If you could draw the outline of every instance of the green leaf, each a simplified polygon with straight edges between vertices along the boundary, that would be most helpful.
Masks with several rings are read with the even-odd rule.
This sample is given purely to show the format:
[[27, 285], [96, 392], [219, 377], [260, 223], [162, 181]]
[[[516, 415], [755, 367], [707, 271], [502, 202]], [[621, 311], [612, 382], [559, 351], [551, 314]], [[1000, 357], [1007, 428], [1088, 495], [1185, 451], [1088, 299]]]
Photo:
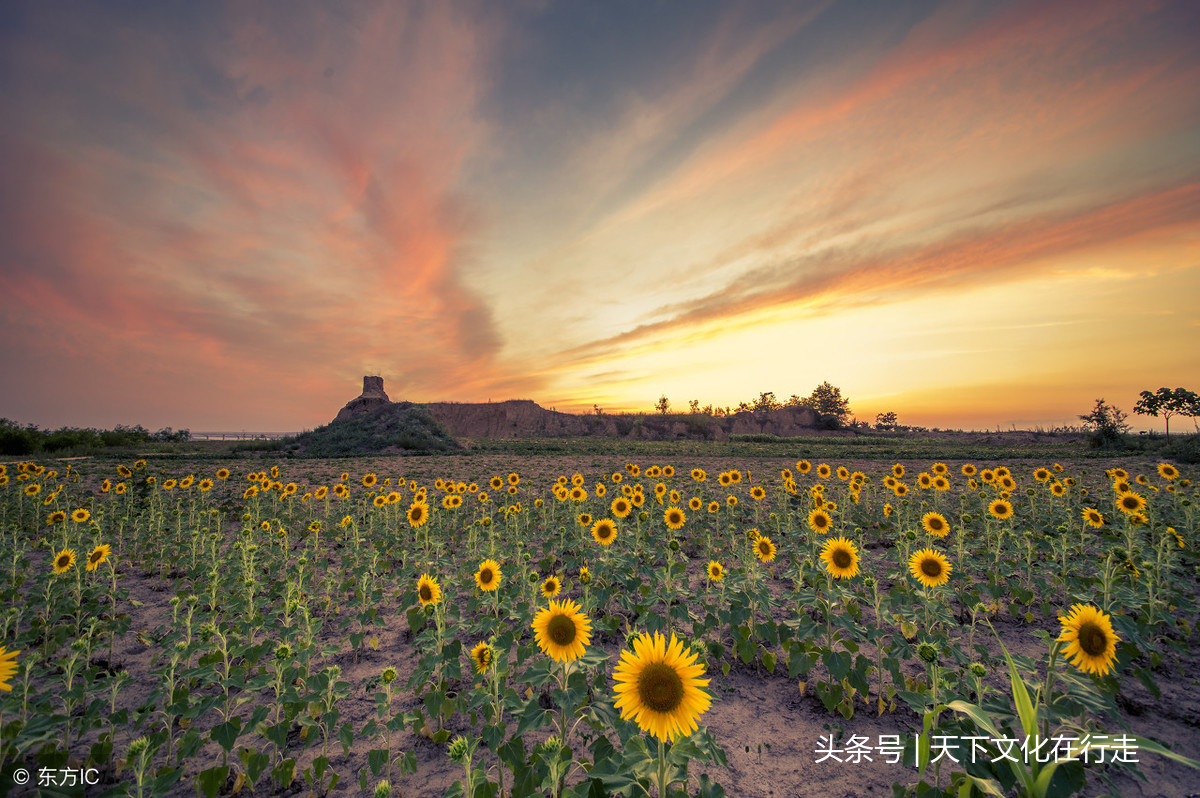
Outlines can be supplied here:
[[209, 798], [216, 798], [216, 794], [220, 791], [229, 776], [229, 766], [223, 763], [221, 767], [202, 770], [196, 774], [196, 784], [202, 794]]
[[234, 715], [229, 721], [219, 724], [213, 728], [210, 734], [211, 738], [221, 746], [227, 754], [231, 751], [240, 733], [242, 725], [242, 717]]

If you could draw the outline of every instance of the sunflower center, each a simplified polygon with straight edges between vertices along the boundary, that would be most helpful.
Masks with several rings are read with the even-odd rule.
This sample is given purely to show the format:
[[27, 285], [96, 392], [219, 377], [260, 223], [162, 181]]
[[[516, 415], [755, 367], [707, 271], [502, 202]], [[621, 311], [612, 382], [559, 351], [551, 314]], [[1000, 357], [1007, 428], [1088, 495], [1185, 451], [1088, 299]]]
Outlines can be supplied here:
[[930, 525], [931, 529], [936, 530], [942, 529], [942, 524], [941, 520], [937, 518], [932, 518], [934, 519], [930, 519]]
[[682, 703], [684, 692], [682, 679], [674, 668], [664, 663], [653, 663], [644, 667], [637, 680], [637, 689], [640, 700], [645, 706], [654, 711], [664, 713], [671, 713]]
[[103, 553], [99, 551], [93, 551], [89, 557], [89, 561], [93, 564], [98, 563], [103, 556]]
[[1108, 637], [1104, 630], [1095, 622], [1089, 621], [1082, 624], [1078, 632], [1078, 642], [1081, 649], [1087, 654], [1094, 657], [1102, 656], [1107, 651], [1108, 643]]
[[489, 569], [485, 569], [480, 572], [480, 581], [485, 584], [490, 584], [493, 579], [493, 572]]
[[421, 600], [425, 602], [432, 601], [433, 596], [432, 591], [429, 585], [421, 585], [419, 589], [419, 595]]
[[837, 548], [831, 554], [831, 559], [833, 563], [837, 568], [844, 569], [851, 567], [853, 562], [851, 554], [848, 550], [841, 548]]
[[566, 615], [559, 614], [552, 617], [547, 626], [547, 635], [554, 643], [560, 646], [570, 645], [576, 638], [577, 630], [575, 622]]
[[927, 557], [921, 561], [920, 566], [921, 572], [928, 577], [935, 578], [942, 576], [943, 569], [940, 561], [935, 558]]
[[482, 666], [486, 668], [490, 664], [491, 660], [491, 655], [490, 650], [484, 649], [480, 651], [478, 656], [479, 662]]
[[69, 565], [70, 561], [69, 557], [65, 555], [58, 557], [56, 565], [61, 568], [65, 568]]
[[825, 516], [819, 515], [814, 518], [814, 522], [816, 526], [821, 527], [825, 527], [827, 522]]

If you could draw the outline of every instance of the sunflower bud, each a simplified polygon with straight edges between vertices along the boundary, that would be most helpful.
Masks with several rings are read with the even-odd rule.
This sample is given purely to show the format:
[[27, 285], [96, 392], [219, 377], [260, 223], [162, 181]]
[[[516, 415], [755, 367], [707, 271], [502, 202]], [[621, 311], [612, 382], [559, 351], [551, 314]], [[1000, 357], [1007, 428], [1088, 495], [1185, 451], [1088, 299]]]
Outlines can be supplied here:
[[385, 684], [391, 684], [396, 679], [397, 675], [396, 668], [389, 666], [384, 669], [381, 675], [381, 681]]
[[376, 784], [373, 793], [373, 798], [390, 798], [392, 792], [390, 784], [387, 780], [382, 780]]
[[469, 742], [465, 736], [459, 735], [448, 745], [448, 752], [449, 758], [457, 764], [464, 766], [469, 752]]
[[983, 678], [986, 674], [986, 668], [981, 662], [973, 662], [970, 666], [971, 673], [978, 678]]
[[918, 646], [917, 654], [922, 660], [929, 664], [935, 664], [938, 659], [938, 652], [936, 647], [928, 643], [923, 643]]

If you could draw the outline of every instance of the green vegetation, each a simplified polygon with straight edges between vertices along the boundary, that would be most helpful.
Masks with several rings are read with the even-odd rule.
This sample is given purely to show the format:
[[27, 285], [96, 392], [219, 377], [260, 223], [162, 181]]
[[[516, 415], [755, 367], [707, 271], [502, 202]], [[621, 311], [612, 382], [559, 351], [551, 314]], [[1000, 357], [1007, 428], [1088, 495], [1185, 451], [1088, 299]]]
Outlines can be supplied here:
[[316, 457], [327, 457], [388, 452], [413, 453], [453, 452], [461, 448], [450, 435], [443, 429], [424, 406], [406, 402], [388, 404], [356, 418], [339, 420], [279, 443], [279, 449]]
[[87, 428], [63, 427], [56, 430], [43, 430], [33, 425], [22, 426], [6, 418], [0, 418], [0, 455], [24, 456], [42, 453], [61, 455], [86, 453], [107, 449], [125, 449], [155, 443], [179, 443], [188, 441], [191, 435], [187, 429], [177, 431], [167, 428], [152, 433], [140, 426], [129, 427], [118, 426], [110, 430]]

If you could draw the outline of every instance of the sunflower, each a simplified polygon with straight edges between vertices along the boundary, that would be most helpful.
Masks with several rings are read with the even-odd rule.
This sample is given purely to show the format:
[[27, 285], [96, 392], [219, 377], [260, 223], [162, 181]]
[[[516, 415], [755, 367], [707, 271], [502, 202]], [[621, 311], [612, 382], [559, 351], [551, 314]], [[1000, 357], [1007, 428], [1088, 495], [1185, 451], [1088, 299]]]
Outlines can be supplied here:
[[577, 603], [569, 599], [563, 602], [550, 601], [549, 607], [538, 612], [531, 625], [538, 647], [555, 661], [562, 662], [570, 662], [583, 657], [585, 646], [590, 643], [591, 629], [590, 622]]
[[796, 467], [798, 472], [802, 475], [809, 473], [811, 469], [811, 464], [806, 460], [801, 460], [796, 463]]
[[724, 571], [723, 566], [718, 562], [712, 559], [707, 566], [707, 575], [710, 580], [718, 583], [722, 581], [724, 577]]
[[972, 464], [968, 463], [961, 466], [961, 472], [964, 476], [969, 477], [973, 477], [977, 472], [977, 468]]
[[577, 521], [581, 527], [590, 527], [593, 522], [593, 517], [588, 513], [580, 513], [577, 517]]
[[706, 481], [707, 477], [706, 473], [703, 469], [699, 468], [694, 468], [691, 472], [691, 476], [694, 481], [698, 482], [702, 482]]
[[591, 582], [591, 576], [589, 568], [586, 566], [581, 566], [579, 570], [579, 580], [581, 585], [589, 585]]
[[1051, 477], [1051, 473], [1048, 468], [1040, 467], [1033, 472], [1034, 479], [1039, 482], [1047, 482]]
[[496, 476], [490, 479], [489, 484], [492, 490], [499, 490], [503, 488], [504, 482], [502, 478], [498, 476]]
[[477, 673], [482, 674], [490, 667], [495, 660], [495, 652], [491, 645], [486, 642], [480, 642], [470, 651], [470, 657]]
[[429, 506], [421, 502], [415, 502], [409, 506], [407, 513], [407, 518], [410, 525], [414, 528], [418, 528], [426, 523], [429, 517]]
[[378, 495], [373, 498], [372, 502], [375, 507], [379, 507], [387, 505], [387, 500], [386, 496], [382, 495]]
[[1066, 494], [1067, 488], [1063, 483], [1055, 479], [1050, 485], [1050, 489], [1053, 495], [1061, 498]]
[[423, 573], [418, 580], [417, 591], [418, 598], [422, 607], [431, 605], [435, 605], [440, 602], [441, 596], [441, 592], [440, 587], [437, 581], [426, 573]]
[[846, 481], [850, 478], [850, 473], [849, 469], [844, 466], [839, 466], [836, 471], [837, 476], [840, 481]]
[[503, 578], [502, 570], [498, 562], [489, 559], [480, 563], [478, 570], [475, 576], [475, 581], [480, 590], [486, 592], [491, 592], [497, 590]]
[[520, 478], [518, 474], [514, 472], [515, 473], [509, 473], [507, 477], [507, 481], [509, 485], [514, 487], [520, 484]]
[[931, 535], [938, 537], [945, 537], [948, 535], [949, 525], [946, 519], [942, 514], [935, 512], [931, 512], [924, 515], [922, 519], [922, 525], [925, 531]]
[[996, 518], [1002, 520], [1010, 518], [1013, 514], [1013, 507], [1011, 503], [1003, 499], [995, 499], [989, 505], [989, 513]]
[[894, 494], [898, 497], [904, 497], [908, 491], [908, 486], [904, 483], [901, 482], [896, 484], [895, 488], [893, 490]]
[[581, 487], [575, 486], [570, 489], [569, 494], [569, 498], [572, 502], [579, 503], [585, 501], [588, 497], [587, 491]]
[[944, 475], [938, 475], [933, 478], [932, 484], [935, 490], [941, 491], [945, 491], [949, 490], [950, 486], [949, 480]]
[[817, 474], [819, 478], [826, 479], [830, 477], [832, 472], [830, 467], [826, 464], [822, 463], [817, 466]]
[[764, 499], [766, 495], [765, 490], [760, 486], [754, 486], [750, 492], [751, 498], [756, 501], [760, 501]]
[[49, 514], [47, 518], [47, 525], [53, 525], [65, 522], [67, 516], [65, 512], [60, 510], [58, 510]]
[[935, 587], [946, 583], [952, 570], [952, 566], [943, 554], [933, 549], [926, 548], [916, 552], [909, 558], [909, 571], [924, 587]]
[[732, 479], [731, 475], [727, 472], [723, 472], [718, 475], [718, 481], [720, 485], [724, 487], [728, 487], [732, 483]]
[[703, 688], [708, 686], [710, 680], [703, 678], [705, 666], [696, 662], [697, 654], [687, 648], [672, 634], [669, 643], [660, 632], [635, 638], [632, 645], [633, 651], [622, 651], [620, 662], [613, 674], [616, 698], [615, 705], [623, 719], [635, 722], [643, 732], [648, 732], [663, 742], [672, 742], [697, 730], [699, 716], [711, 706], [712, 697]]
[[1133, 492], [1129, 492], [1120, 495], [1117, 500], [1117, 505], [1120, 510], [1127, 515], [1131, 515], [1139, 513], [1146, 508], [1146, 499], [1139, 494]]
[[928, 489], [932, 486], [932, 476], [925, 472], [921, 472], [918, 476], [918, 483], [921, 488]]
[[680, 508], [676, 507], [670, 507], [664, 513], [664, 520], [669, 529], [676, 530], [681, 529], [686, 521], [686, 516]]
[[21, 650], [7, 651], [5, 646], [0, 646], [0, 691], [10, 692], [12, 688], [10, 681], [17, 671], [16, 658]]
[[1179, 475], [1179, 471], [1173, 465], [1166, 463], [1160, 463], [1157, 467], [1158, 474], [1163, 478], [1169, 480], [1175, 480]]
[[1104, 677], [1110, 671], [1116, 656], [1116, 644], [1120, 639], [1113, 629], [1110, 616], [1090, 605], [1075, 604], [1068, 615], [1058, 617], [1063, 629], [1057, 641], [1067, 643], [1064, 653], [1079, 670]]
[[377, 475], [374, 473], [366, 473], [362, 478], [362, 483], [364, 487], [373, 487], [377, 483], [378, 479]]
[[688, 505], [691, 510], [697, 512], [703, 509], [703, 501], [698, 497], [693, 497], [688, 500]]
[[810, 512], [807, 519], [808, 527], [819, 534], [825, 534], [831, 528], [832, 522], [831, 516], [823, 509], [818, 508]]
[[552, 575], [546, 578], [541, 585], [540, 591], [543, 597], [549, 599], [555, 598], [559, 593], [561, 589], [561, 582], [557, 577]]
[[617, 496], [611, 503], [610, 508], [613, 514], [619, 518], [624, 518], [629, 515], [632, 509], [632, 505], [629, 499], [623, 496]]
[[706, 508], [709, 513], [715, 513], [719, 512], [720, 508], [719, 502], [715, 501], [710, 501]]
[[74, 549], [67, 548], [60, 551], [55, 557], [53, 563], [53, 570], [56, 575], [64, 574], [74, 566], [76, 559], [76, 554]]
[[617, 535], [617, 529], [615, 523], [610, 519], [605, 518], [597, 521], [592, 525], [591, 533], [594, 540], [601, 545], [606, 546], [610, 545], [614, 542]]
[[770, 563], [775, 559], [777, 550], [770, 538], [765, 536], [759, 536], [754, 544], [755, 555], [764, 563]]
[[25, 495], [30, 496], [34, 496], [40, 492], [41, 488], [40, 484], [32, 483], [23, 488]]
[[107, 544], [99, 544], [89, 553], [86, 570], [90, 572], [95, 570], [101, 565], [107, 561], [111, 552], [111, 547]]
[[859, 574], [859, 556], [857, 548], [853, 542], [843, 537], [838, 537], [827, 540], [822, 549], [821, 558], [827, 570], [834, 578], [847, 579]]

